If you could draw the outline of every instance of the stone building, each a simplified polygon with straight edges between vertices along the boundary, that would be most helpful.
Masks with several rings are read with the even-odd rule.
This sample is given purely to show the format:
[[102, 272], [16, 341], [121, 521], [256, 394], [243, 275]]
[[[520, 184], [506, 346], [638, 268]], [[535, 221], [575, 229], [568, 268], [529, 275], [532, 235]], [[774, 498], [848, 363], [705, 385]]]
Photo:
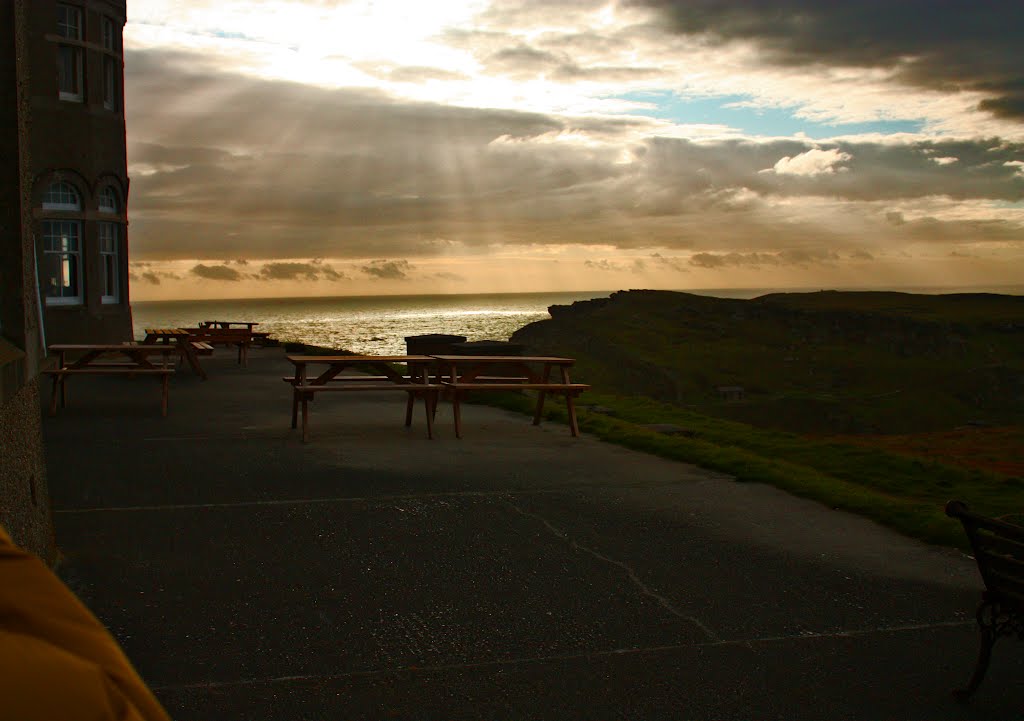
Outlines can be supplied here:
[[45, 345], [56, 342], [114, 342], [132, 339], [127, 266], [127, 176], [123, 98], [122, 33], [126, 18], [126, 0], [0, 0], [0, 445], [0, 521], [18, 543], [50, 559], [53, 547], [40, 424], [39, 376], [46, 363]]

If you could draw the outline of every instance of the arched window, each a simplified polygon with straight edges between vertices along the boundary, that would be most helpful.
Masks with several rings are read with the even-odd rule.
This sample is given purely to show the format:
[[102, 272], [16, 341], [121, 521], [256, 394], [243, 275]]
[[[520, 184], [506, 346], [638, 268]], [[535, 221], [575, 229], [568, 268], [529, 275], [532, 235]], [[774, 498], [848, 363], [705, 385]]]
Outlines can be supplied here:
[[[106, 304], [117, 303], [120, 299], [119, 288], [121, 245], [120, 223], [105, 221], [97, 222], [100, 258], [102, 273], [101, 277], [102, 283], [101, 302]], [[100, 213], [118, 214], [120, 206], [117, 194], [114, 188], [108, 185], [101, 189], [98, 196], [98, 209]]]
[[119, 212], [119, 204], [116, 192], [112, 186], [105, 186], [100, 192], [98, 198], [98, 211], [106, 213], [113, 213], [115, 214]]
[[[82, 220], [71, 218], [49, 218], [42, 220], [43, 259], [42, 276], [43, 290], [47, 305], [78, 304], [83, 303], [82, 274]], [[82, 206], [79, 194], [73, 186], [59, 180], [48, 187], [42, 199], [43, 211], [58, 211], [81, 212]]]
[[81, 211], [81, 202], [78, 194], [73, 186], [65, 182], [58, 181], [49, 186], [43, 198], [42, 204], [43, 210], [62, 210]]

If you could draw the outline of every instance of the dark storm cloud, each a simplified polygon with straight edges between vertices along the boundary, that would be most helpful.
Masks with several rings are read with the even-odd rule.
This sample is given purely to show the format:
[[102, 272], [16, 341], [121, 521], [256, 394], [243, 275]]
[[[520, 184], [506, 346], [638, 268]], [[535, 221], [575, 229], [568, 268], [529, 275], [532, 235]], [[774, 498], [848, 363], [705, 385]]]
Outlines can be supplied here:
[[1024, 25], [1024, 4], [1016, 0], [772, 0], [626, 0], [627, 4], [659, 8], [674, 31], [702, 36], [721, 41], [753, 41], [763, 50], [765, 61], [790, 66], [817, 64], [892, 69], [900, 79], [917, 86], [944, 91], [969, 90], [986, 94], [980, 108], [998, 116], [1024, 120], [1024, 46], [1021, 42], [1021, 29]]
[[245, 276], [229, 266], [225, 265], [208, 265], [200, 263], [190, 269], [190, 273], [203, 279], [234, 282], [242, 280]]

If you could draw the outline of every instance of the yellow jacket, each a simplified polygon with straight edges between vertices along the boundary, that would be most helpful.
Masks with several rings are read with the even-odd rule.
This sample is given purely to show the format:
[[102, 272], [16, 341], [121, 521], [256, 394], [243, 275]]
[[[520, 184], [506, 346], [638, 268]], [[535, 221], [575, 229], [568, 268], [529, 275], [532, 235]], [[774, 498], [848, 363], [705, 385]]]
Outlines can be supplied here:
[[65, 585], [35, 556], [16, 547], [0, 527], [0, 721], [169, 721], [169, 717], [138, 675], [113, 637]]

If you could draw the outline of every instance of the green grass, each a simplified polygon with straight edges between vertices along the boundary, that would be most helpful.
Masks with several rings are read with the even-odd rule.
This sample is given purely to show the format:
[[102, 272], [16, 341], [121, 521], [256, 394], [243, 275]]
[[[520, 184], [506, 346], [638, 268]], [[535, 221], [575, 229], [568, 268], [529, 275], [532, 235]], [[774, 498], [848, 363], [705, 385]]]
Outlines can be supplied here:
[[[949, 499], [963, 500], [975, 510], [991, 516], [1024, 510], [1024, 480], [995, 473], [966, 469], [904, 455], [831, 441], [823, 441], [707, 416], [646, 398], [588, 394], [583, 403], [604, 407], [605, 413], [581, 407], [578, 414], [581, 430], [610, 443], [732, 475], [740, 482], [761, 482], [838, 509], [857, 513], [902, 533], [927, 542], [965, 548], [965, 540], [959, 523], [945, 516], [942, 508]], [[532, 414], [533, 398], [513, 393], [487, 396], [487, 403], [511, 410]], [[673, 424], [688, 430], [688, 435], [668, 435], [643, 427], [649, 424]], [[565, 409], [555, 407], [545, 413], [548, 419], [567, 423]]]

